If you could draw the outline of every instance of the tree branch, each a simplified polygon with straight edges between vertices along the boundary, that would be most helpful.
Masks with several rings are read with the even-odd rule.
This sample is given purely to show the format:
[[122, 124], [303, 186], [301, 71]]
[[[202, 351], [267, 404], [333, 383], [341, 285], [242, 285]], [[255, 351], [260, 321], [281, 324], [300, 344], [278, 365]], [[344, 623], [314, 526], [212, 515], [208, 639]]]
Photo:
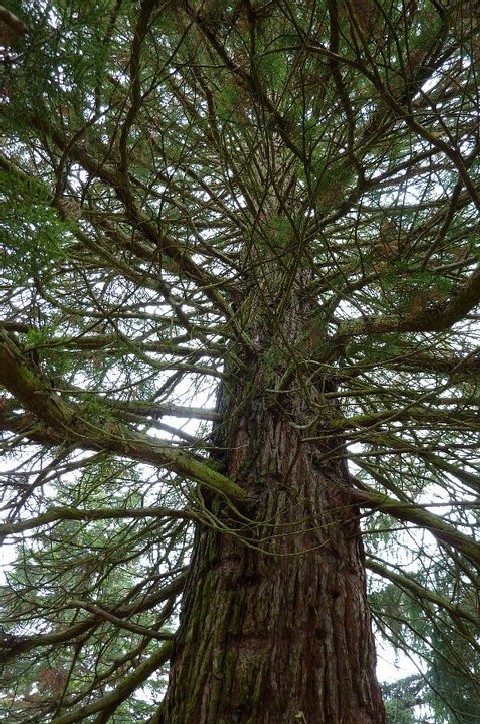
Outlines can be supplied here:
[[84, 719], [98, 712], [103, 711], [113, 712], [134, 690], [143, 685], [148, 677], [169, 660], [173, 649], [173, 641], [167, 641], [153, 654], [145, 661], [140, 664], [130, 675], [124, 678], [116, 689], [94, 701], [89, 705], [82, 707], [62, 716], [57, 717], [52, 720], [50, 724], [72, 724], [77, 721]]
[[84, 510], [67, 507], [55, 507], [34, 518], [13, 523], [0, 523], [0, 536], [19, 533], [62, 520], [74, 520], [83, 521], [121, 519], [126, 518], [137, 519], [167, 517], [175, 519], [198, 520], [198, 516], [192, 511], [186, 510], [179, 510], [163, 507], [137, 508], [104, 508]]
[[477, 541], [462, 533], [456, 528], [422, 507], [411, 502], [403, 502], [376, 491], [362, 483], [362, 490], [354, 489], [351, 493], [353, 499], [359, 506], [375, 509], [392, 516], [400, 520], [410, 522], [428, 530], [438, 540], [451, 546], [480, 569], [480, 545]]
[[61, 396], [55, 393], [47, 381], [41, 378], [41, 373], [34, 372], [17, 344], [7, 332], [0, 327], [0, 382], [26, 409], [35, 414], [39, 421], [55, 430], [65, 441], [84, 449], [105, 450], [140, 461], [163, 467], [206, 486], [234, 501], [245, 501], [248, 497], [247, 492], [228, 478], [210, 467], [205, 459], [178, 449], [173, 445], [158, 442], [144, 434], [133, 431], [114, 422], [111, 431], [107, 430], [104, 422], [93, 423], [83, 417], [82, 407], [66, 403]]

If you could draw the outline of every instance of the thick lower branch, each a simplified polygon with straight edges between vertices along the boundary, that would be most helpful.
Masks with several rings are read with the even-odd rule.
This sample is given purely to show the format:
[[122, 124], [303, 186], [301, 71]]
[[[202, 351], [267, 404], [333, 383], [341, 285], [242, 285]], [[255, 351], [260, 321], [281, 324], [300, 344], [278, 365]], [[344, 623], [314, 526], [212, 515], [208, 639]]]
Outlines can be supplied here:
[[[48, 381], [28, 361], [20, 348], [8, 333], [0, 330], [0, 383], [29, 411], [44, 425], [54, 430], [56, 436], [83, 449], [106, 450], [121, 456], [163, 467], [208, 487], [236, 502], [248, 500], [248, 496], [245, 490], [228, 478], [215, 470], [201, 457], [184, 451], [173, 445], [157, 442], [148, 436], [130, 429], [113, 421], [109, 426], [102, 421], [93, 422], [85, 418], [82, 408], [68, 403], [54, 391]], [[99, 407], [103, 407], [103, 401], [98, 399]]]

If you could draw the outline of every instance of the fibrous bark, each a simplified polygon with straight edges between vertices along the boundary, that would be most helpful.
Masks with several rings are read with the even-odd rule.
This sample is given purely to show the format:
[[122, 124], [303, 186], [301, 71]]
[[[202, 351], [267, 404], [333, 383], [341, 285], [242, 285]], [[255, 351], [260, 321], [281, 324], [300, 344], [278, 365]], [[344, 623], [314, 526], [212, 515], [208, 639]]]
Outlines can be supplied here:
[[[298, 385], [288, 370], [293, 361], [278, 353], [278, 337], [268, 339], [268, 323], [254, 334], [260, 349], [243, 368], [226, 375], [221, 404], [224, 422], [216, 430], [216, 443], [225, 447], [224, 472], [246, 488], [256, 504], [242, 510], [246, 518], [243, 522], [218, 500], [210, 503], [219, 520], [218, 528], [198, 527], [191, 573], [184, 600], [180, 631], [174, 649], [170, 685], [165, 706], [165, 724], [197, 723], [202, 724], [284, 724], [303, 721], [309, 724], [382, 724], [385, 714], [375, 674], [375, 656], [365, 584], [364, 556], [357, 510], [350, 502], [348, 471], [339, 456], [343, 446], [329, 435], [328, 420], [337, 412], [325, 395], [326, 380], [312, 374], [305, 385]], [[295, 356], [294, 338], [301, 329], [301, 309], [297, 308], [283, 326], [284, 341]], [[288, 389], [280, 390], [281, 383], [290, 377]]]

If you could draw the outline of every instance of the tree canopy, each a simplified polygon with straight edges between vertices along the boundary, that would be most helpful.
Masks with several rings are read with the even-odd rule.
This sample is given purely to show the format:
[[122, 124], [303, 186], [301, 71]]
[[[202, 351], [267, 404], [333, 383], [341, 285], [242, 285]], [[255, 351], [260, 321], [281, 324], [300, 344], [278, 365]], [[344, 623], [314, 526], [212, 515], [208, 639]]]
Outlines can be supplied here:
[[[479, 646], [480, 346], [479, 15], [474, 0], [261, 0], [172, 2], [156, 0], [30, 0], [0, 9], [0, 239], [1, 269], [0, 352], [3, 546], [13, 551], [0, 591], [2, 608], [1, 658], [5, 665], [0, 707], [8, 722], [159, 722], [181, 598], [189, 570], [194, 525], [213, 527], [259, 550], [252, 492], [223, 467], [219, 431], [243, 408], [247, 392], [225, 408], [217, 391], [238, 375], [248, 380], [250, 360], [260, 360], [264, 384], [262, 402], [286, 414], [291, 391], [304, 395], [311, 422], [291, 425], [301, 445], [314, 445], [325, 462], [348, 461], [350, 513], [361, 509], [371, 606], [379, 639], [413, 656], [420, 673], [385, 689], [391, 721], [408, 721], [479, 722]], [[309, 313], [288, 331], [291, 308], [307, 301]], [[230, 511], [228, 521], [211, 502], [212, 497]]]

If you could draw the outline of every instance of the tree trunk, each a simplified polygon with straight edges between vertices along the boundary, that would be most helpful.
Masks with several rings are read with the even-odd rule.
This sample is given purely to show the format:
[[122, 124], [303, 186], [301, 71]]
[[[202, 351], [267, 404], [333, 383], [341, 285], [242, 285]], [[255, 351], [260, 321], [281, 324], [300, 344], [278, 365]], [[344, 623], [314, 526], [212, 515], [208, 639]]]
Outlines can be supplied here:
[[[283, 327], [282, 347], [269, 331], [268, 319], [254, 335], [260, 351], [243, 368], [228, 374], [223, 390], [223, 423], [216, 432], [216, 443], [225, 449], [224, 471], [255, 495], [256, 503], [242, 522], [218, 499], [213, 504], [219, 527], [200, 526], [197, 531], [190, 579], [185, 594], [180, 627], [172, 659], [171, 678], [164, 709], [164, 724], [381, 724], [386, 719], [375, 672], [375, 651], [366, 596], [364, 557], [357, 510], [349, 502], [347, 468], [340, 456], [344, 445], [330, 436], [328, 420], [341, 413], [325, 396], [325, 381], [299, 368], [306, 357], [307, 338], [299, 334], [301, 308], [295, 309]], [[284, 349], [291, 349], [288, 361]]]

